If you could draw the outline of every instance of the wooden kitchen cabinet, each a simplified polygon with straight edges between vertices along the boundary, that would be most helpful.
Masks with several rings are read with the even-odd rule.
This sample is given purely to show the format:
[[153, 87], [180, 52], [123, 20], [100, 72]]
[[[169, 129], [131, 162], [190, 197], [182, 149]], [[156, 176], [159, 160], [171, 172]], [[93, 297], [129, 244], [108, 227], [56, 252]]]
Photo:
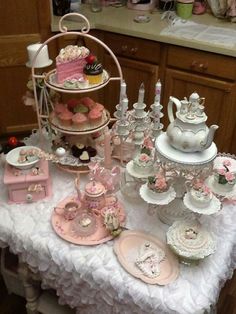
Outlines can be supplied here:
[[181, 99], [185, 96], [189, 97], [192, 92], [197, 92], [201, 97], [205, 97], [205, 110], [208, 117], [207, 125], [216, 124], [220, 126], [216, 133], [214, 140], [220, 152], [229, 152], [236, 153], [234, 141], [235, 136], [236, 114], [236, 99], [235, 94], [236, 86], [235, 82], [236, 78], [236, 70], [235, 59], [231, 58], [180, 47], [170, 46], [168, 52], [164, 78], [164, 95], [163, 100], [165, 117], [164, 118], [165, 125], [168, 125], [168, 118], [166, 112], [166, 107], [170, 95]]
[[[28, 59], [26, 48], [29, 44], [45, 41], [51, 34], [50, 29], [51, 18], [50, 13], [50, 2], [38, 0], [33, 1], [23, 0], [19, 1], [11, 0], [6, 1], [0, 1], [0, 18], [1, 22], [0, 35], [0, 92], [1, 96], [0, 117], [0, 136], [3, 135], [17, 134], [19, 132], [26, 132], [30, 131], [37, 126], [37, 119], [36, 114], [31, 107], [27, 107], [23, 104], [22, 97], [25, 93], [27, 89], [26, 85], [32, 70], [26, 67], [26, 63]], [[49, 51], [50, 57], [53, 58], [54, 47], [50, 46]]]
[[[138, 101], [138, 93], [140, 85], [143, 81], [146, 90], [144, 101], [148, 106], [154, 102], [155, 85], [158, 79], [158, 66], [153, 65], [138, 61], [131, 60], [124, 58], [120, 58], [118, 57], [122, 70], [125, 81], [127, 85], [127, 96], [129, 100], [129, 108], [131, 109], [133, 104]], [[104, 104], [112, 114], [115, 111], [115, 107], [119, 101], [120, 88], [119, 87], [120, 84], [116, 81], [114, 81], [105, 88], [104, 89]], [[112, 63], [111, 57], [106, 55], [104, 59], [104, 66], [108, 72], [114, 75], [116, 68], [115, 64]]]
[[[144, 83], [145, 91], [145, 103], [149, 106], [154, 102], [155, 85], [159, 77], [159, 68], [158, 64], [160, 59], [160, 44], [155, 42], [131, 37], [107, 32], [104, 35], [104, 41], [118, 58], [119, 63], [120, 63], [125, 81], [127, 85], [127, 96], [129, 100], [129, 109], [137, 101], [139, 88], [142, 82]], [[118, 103], [119, 99], [119, 82], [114, 82], [104, 89], [104, 101], [106, 106], [112, 113], [115, 111], [115, 107]], [[116, 67], [111, 58], [106, 53], [104, 59], [104, 68], [113, 75], [117, 75], [119, 73], [115, 73]]]

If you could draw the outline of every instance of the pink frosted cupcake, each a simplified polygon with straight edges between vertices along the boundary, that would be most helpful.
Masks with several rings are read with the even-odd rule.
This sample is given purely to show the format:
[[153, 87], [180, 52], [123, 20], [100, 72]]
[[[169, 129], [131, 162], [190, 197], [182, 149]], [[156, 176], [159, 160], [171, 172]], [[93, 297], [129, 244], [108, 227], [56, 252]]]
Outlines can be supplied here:
[[96, 103], [89, 97], [84, 97], [80, 99], [80, 102], [85, 106], [91, 110], [93, 109]]
[[95, 103], [95, 106], [93, 108], [94, 110], [101, 111], [101, 113], [104, 109], [104, 106], [103, 105], [99, 103]]
[[61, 124], [61, 125], [66, 127], [71, 125], [72, 121], [73, 113], [71, 112], [67, 109], [66, 110], [58, 115], [59, 120]]
[[72, 120], [73, 124], [75, 127], [80, 129], [85, 127], [88, 121], [88, 119], [86, 115], [82, 113], [77, 113], [73, 115]]
[[57, 115], [58, 115], [65, 112], [67, 109], [65, 105], [61, 103], [57, 103], [56, 105], [55, 103], [54, 111], [56, 114]]
[[102, 122], [102, 111], [96, 110], [97, 109], [93, 109], [89, 112], [88, 117], [88, 118], [91, 123], [92, 124], [98, 125], [97, 124]]

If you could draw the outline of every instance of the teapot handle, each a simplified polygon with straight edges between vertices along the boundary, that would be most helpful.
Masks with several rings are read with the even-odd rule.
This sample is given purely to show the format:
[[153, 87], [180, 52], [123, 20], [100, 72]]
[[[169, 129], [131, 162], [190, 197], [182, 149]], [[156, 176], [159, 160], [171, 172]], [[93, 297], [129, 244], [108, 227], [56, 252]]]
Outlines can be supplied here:
[[176, 106], [177, 111], [179, 111], [181, 106], [181, 102], [176, 98], [171, 96], [169, 98], [168, 109], [167, 107], [168, 112], [168, 115], [170, 123], [171, 123], [175, 120], [173, 112], [173, 104], [177, 105]]

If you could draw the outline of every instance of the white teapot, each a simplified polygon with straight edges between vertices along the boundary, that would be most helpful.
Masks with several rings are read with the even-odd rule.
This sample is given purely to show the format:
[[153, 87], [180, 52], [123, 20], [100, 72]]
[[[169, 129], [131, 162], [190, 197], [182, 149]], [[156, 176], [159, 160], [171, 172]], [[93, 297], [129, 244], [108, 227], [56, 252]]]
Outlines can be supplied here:
[[[215, 131], [219, 127], [216, 125], [212, 125], [209, 129], [206, 124], [207, 117], [204, 111], [204, 106], [205, 99], [199, 97], [198, 93], [194, 93], [190, 96], [189, 100], [185, 99], [181, 101], [174, 97], [170, 96], [168, 106], [168, 115], [170, 122], [166, 132], [170, 143], [173, 147], [181, 151], [186, 152], [197, 152], [202, 151], [206, 149], [211, 146], [214, 136]], [[173, 109], [173, 103], [176, 107], [176, 118], [174, 118]]]

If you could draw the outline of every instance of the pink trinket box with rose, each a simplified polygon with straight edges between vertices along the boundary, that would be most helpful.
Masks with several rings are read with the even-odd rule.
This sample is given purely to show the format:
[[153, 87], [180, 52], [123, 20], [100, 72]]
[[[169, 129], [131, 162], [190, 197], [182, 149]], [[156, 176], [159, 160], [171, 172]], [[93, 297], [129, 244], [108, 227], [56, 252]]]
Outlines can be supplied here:
[[13, 167], [6, 163], [4, 174], [4, 184], [7, 185], [9, 202], [20, 203], [26, 203], [40, 200], [50, 196], [51, 194], [51, 181], [49, 176], [49, 172], [48, 161], [44, 160], [39, 160], [39, 162], [33, 167], [29, 169], [18, 169]]

